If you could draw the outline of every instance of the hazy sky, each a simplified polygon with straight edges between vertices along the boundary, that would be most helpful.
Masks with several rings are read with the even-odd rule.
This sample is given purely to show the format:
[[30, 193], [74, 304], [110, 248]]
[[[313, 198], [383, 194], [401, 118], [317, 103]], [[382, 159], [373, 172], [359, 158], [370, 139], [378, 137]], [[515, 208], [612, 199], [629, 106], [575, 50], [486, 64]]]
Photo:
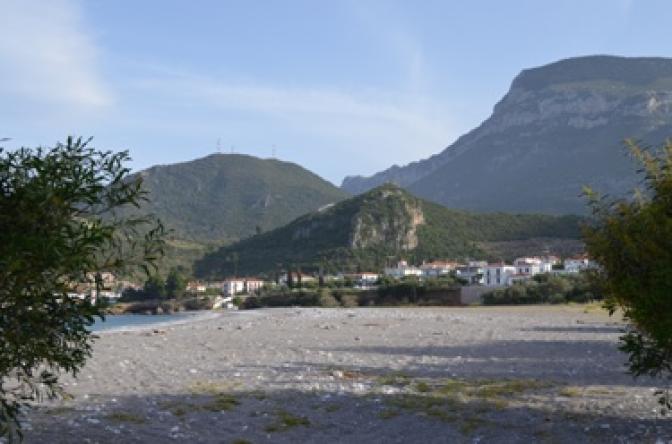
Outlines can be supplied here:
[[371, 174], [394, 164], [404, 164], [436, 153], [486, 118], [520, 70], [569, 57], [596, 53], [638, 56], [672, 56], [670, 43], [672, 4], [670, 0], [480, 1], [268, 0], [264, 1], [78, 0], [0, 0], [0, 137], [13, 137], [6, 147], [55, 143], [69, 134], [94, 136], [98, 148], [130, 150], [135, 169], [193, 159], [216, 151], [218, 138], [223, 153], [231, 150], [270, 158], [274, 145], [279, 158], [294, 161], [338, 184], [346, 174]]

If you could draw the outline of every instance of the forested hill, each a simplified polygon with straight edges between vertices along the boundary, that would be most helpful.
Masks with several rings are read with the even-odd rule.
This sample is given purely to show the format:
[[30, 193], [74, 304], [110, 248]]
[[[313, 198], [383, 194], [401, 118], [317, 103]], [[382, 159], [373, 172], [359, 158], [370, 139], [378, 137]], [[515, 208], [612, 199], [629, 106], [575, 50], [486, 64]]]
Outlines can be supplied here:
[[241, 239], [261, 231], [267, 231], [285, 224], [299, 216], [315, 210], [325, 205], [347, 198], [348, 194], [309, 171], [293, 163], [238, 154], [214, 154], [203, 158], [178, 164], [155, 166], [139, 173], [143, 178], [145, 187], [149, 192], [149, 199], [144, 208], [160, 217], [167, 227], [174, 230], [176, 238], [206, 244], [223, 244]]
[[577, 216], [519, 215], [499, 213], [482, 214], [451, 210], [417, 198], [398, 187], [387, 184], [363, 194], [301, 217], [285, 226], [219, 249], [196, 263], [195, 271], [198, 276], [206, 278], [222, 278], [236, 273], [240, 275], [269, 274], [281, 269], [300, 267], [305, 270], [314, 270], [321, 266], [328, 271], [380, 270], [388, 261], [404, 258], [417, 262], [424, 259], [449, 258], [454, 259], [487, 258], [488, 252], [481, 247], [482, 242], [514, 241], [538, 238], [579, 239], [579, 224], [581, 219]]

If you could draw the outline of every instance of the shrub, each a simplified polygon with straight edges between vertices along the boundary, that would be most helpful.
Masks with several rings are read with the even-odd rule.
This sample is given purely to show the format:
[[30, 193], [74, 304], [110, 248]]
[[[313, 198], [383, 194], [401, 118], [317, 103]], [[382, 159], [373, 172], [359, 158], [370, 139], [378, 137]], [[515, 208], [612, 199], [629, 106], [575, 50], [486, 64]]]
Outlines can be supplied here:
[[319, 292], [318, 301], [318, 305], [322, 307], [336, 307], [340, 306], [339, 302], [331, 293], [328, 289], [323, 289]]
[[[672, 139], [657, 153], [646, 151], [629, 141], [630, 150], [643, 166], [645, 193], [637, 193], [635, 199], [624, 199], [611, 202], [606, 201], [590, 190], [586, 190], [594, 215], [593, 223], [585, 227], [584, 234], [588, 252], [601, 265], [595, 275], [596, 282], [602, 286], [607, 297], [606, 304], [612, 314], [619, 307], [631, 325], [631, 329], [623, 338], [621, 349], [629, 354], [629, 369], [635, 376], [647, 375], [672, 379], [672, 264]], [[668, 410], [672, 406], [669, 397], [662, 396], [660, 400]]]
[[359, 299], [357, 295], [353, 294], [342, 294], [340, 297], [340, 302], [343, 307], [345, 307], [350, 308], [359, 306]]
[[61, 394], [57, 373], [62, 372], [76, 375], [92, 352], [90, 328], [96, 317], [103, 317], [103, 307], [87, 297], [83, 300], [71, 296], [72, 289], [79, 283], [88, 283], [98, 291], [102, 288], [101, 272], [129, 273], [156, 263], [163, 251], [163, 226], [150, 216], [125, 217], [122, 208], [129, 206], [138, 207], [146, 197], [139, 177], [131, 179], [124, 164], [129, 160], [128, 153], [101, 152], [89, 146], [89, 141], [68, 137], [67, 142], [50, 149], [23, 149], [13, 152], [0, 152], [0, 351], [0, 436], [8, 436], [11, 442], [20, 432], [19, 414], [26, 403]]

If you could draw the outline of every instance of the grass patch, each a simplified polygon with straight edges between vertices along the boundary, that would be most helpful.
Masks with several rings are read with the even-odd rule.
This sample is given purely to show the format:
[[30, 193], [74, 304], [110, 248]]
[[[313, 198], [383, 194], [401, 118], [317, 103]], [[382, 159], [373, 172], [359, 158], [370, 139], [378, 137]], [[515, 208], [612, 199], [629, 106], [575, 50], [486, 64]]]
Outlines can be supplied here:
[[198, 395], [217, 395], [223, 392], [229, 392], [234, 390], [239, 387], [239, 383], [223, 382], [201, 381], [197, 381], [189, 386], [188, 388], [191, 393]]
[[144, 417], [134, 414], [126, 412], [113, 412], [107, 416], [107, 420], [108, 419], [115, 422], [124, 423], [143, 424], [147, 421]]
[[486, 399], [504, 397], [511, 397], [523, 394], [525, 392], [537, 390], [550, 387], [548, 383], [535, 380], [505, 380], [503, 381], [490, 381], [474, 385], [474, 390], [470, 390], [475, 396]]
[[567, 387], [563, 387], [559, 392], [559, 395], [565, 397], [580, 397], [582, 394], [581, 390], [577, 387], [571, 386]]
[[[477, 429], [490, 423], [481, 417], [494, 409], [500, 410], [506, 408], [511, 400], [521, 396], [526, 393], [548, 388], [551, 384], [541, 381], [528, 379], [506, 380], [485, 380], [446, 379], [435, 381], [420, 381], [413, 383], [417, 393], [409, 394], [403, 394], [386, 398], [386, 402], [389, 408], [378, 415], [383, 418], [403, 410], [410, 411], [420, 415], [455, 424], [463, 434], [468, 435], [473, 433]], [[399, 378], [386, 375], [386, 382], [393, 384], [399, 384]], [[405, 378], [401, 380], [404, 384], [412, 383], [410, 379]]]
[[411, 382], [411, 377], [403, 372], [392, 372], [385, 375], [379, 377], [377, 381], [379, 385], [398, 386], [408, 386]]
[[393, 409], [386, 409], [379, 412], [378, 417], [381, 419], [391, 419], [396, 417], [400, 415], [400, 414], [399, 410]]
[[286, 431], [293, 428], [301, 426], [306, 427], [310, 427], [310, 421], [306, 417], [294, 415], [286, 411], [282, 410], [278, 410], [276, 413], [276, 421], [265, 428], [266, 431], [270, 433], [273, 432], [279, 432]]
[[225, 411], [229, 411], [240, 405], [240, 401], [237, 400], [234, 396], [227, 394], [219, 394], [214, 396], [214, 400], [199, 407], [201, 408], [199, 409], [214, 412]]
[[200, 411], [211, 412], [229, 411], [240, 405], [240, 401], [231, 394], [221, 394], [212, 395], [207, 402], [201, 404], [189, 402], [169, 401], [163, 402], [158, 404], [160, 409], [168, 411], [177, 417], [185, 416], [187, 413]]
[[417, 391], [422, 393], [426, 393], [431, 391], [431, 389], [430, 385], [423, 381], [416, 383], [415, 387]]

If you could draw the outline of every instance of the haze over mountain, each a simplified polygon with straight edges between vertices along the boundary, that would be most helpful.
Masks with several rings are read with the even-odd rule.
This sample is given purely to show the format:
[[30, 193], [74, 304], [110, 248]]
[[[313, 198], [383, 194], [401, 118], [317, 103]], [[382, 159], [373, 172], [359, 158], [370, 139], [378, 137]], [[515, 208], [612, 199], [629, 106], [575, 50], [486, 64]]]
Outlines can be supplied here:
[[492, 258], [492, 252], [488, 250], [488, 242], [500, 242], [496, 251], [506, 253], [513, 246], [520, 253], [519, 241], [535, 239], [534, 250], [526, 253], [554, 252], [549, 250], [565, 243], [577, 245], [580, 218], [573, 216], [558, 217], [546, 215], [476, 214], [452, 210], [417, 198], [397, 186], [387, 184], [363, 194], [301, 217], [282, 227], [221, 248], [198, 261], [195, 266], [196, 275], [206, 278], [221, 278], [235, 274], [250, 275], [261, 273], [272, 274], [275, 270], [299, 267], [310, 271], [322, 266], [329, 271], [378, 270], [387, 263], [402, 257], [417, 262], [427, 259], [450, 258], [456, 259], [477, 258]]
[[583, 185], [588, 185], [601, 192], [619, 196], [629, 192], [637, 183], [634, 165], [623, 145], [625, 139], [632, 138], [650, 145], [658, 145], [672, 135], [672, 59], [658, 58], [628, 58], [608, 56], [588, 56], [564, 60], [537, 68], [525, 70], [515, 78], [509, 91], [495, 107], [491, 116], [477, 128], [461, 137], [442, 152], [429, 158], [402, 167], [394, 166], [370, 177], [345, 177], [341, 188], [352, 193], [360, 193], [386, 182], [396, 183], [421, 197], [455, 208], [483, 211], [539, 212], [555, 214], [586, 212], [585, 200], [580, 196]]
[[246, 155], [234, 154], [214, 154], [203, 158], [178, 164], [155, 166], [139, 173], [143, 178], [144, 187], [149, 193], [149, 199], [144, 208], [160, 217], [166, 226], [174, 230], [176, 238], [203, 243], [227, 243], [253, 234], [258, 230], [264, 231], [281, 226], [301, 215], [345, 198], [348, 194], [309, 171], [295, 164], [274, 159], [262, 159]]

